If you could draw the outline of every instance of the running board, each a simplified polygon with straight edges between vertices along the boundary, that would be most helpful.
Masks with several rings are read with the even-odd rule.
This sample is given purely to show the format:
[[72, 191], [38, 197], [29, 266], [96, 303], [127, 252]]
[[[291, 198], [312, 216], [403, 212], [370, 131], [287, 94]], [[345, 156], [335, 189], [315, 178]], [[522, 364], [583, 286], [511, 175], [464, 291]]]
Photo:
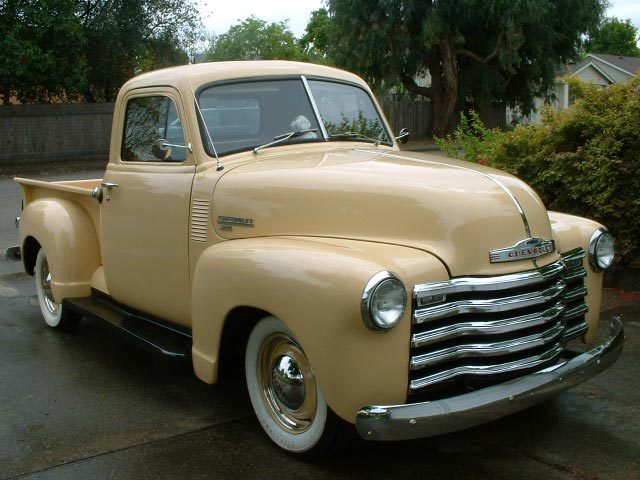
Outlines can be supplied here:
[[69, 298], [63, 300], [63, 307], [72, 309], [84, 316], [102, 320], [126, 339], [151, 352], [175, 359], [190, 360], [191, 356], [192, 339], [190, 331], [138, 312], [116, 302], [106, 295], [94, 291], [91, 297]]

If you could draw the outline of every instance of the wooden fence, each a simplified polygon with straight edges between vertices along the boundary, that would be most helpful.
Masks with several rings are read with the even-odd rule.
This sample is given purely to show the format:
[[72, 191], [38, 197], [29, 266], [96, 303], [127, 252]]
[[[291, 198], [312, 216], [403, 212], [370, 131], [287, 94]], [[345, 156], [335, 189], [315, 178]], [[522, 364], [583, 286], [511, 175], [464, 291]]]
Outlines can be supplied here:
[[[59, 160], [105, 159], [108, 157], [109, 145], [114, 104], [109, 102], [100, 104], [65, 104], [0, 106], [0, 162], [7, 163]], [[431, 102], [401, 98], [382, 97], [381, 105], [396, 135], [403, 128], [408, 128], [414, 139], [427, 137], [431, 129], [433, 121]], [[504, 107], [496, 106], [486, 112], [479, 112], [488, 127], [504, 127], [506, 123]], [[452, 130], [457, 124], [458, 118], [452, 120]]]
[[61, 104], [0, 106], [0, 162], [34, 162], [61, 159], [66, 160], [107, 158], [108, 154], [111, 128], [114, 106], [113, 102], [100, 104]]

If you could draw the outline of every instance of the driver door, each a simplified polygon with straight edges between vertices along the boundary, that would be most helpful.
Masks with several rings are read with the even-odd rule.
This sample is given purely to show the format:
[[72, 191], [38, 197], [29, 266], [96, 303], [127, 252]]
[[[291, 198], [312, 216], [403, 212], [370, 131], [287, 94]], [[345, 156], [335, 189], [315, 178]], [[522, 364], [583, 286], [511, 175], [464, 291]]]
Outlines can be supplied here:
[[[163, 91], [154, 88], [153, 92], [133, 91], [123, 103], [125, 107], [118, 112], [123, 126], [118, 153], [114, 154], [105, 174], [104, 182], [113, 186], [104, 188], [104, 198], [101, 209], [101, 235], [102, 257], [106, 286], [113, 299], [135, 309], [181, 325], [189, 326], [190, 285], [188, 247], [188, 229], [191, 189], [195, 171], [194, 159], [188, 148], [176, 147], [188, 145], [188, 135], [180, 118], [184, 116], [177, 91], [168, 88]], [[158, 139], [164, 139], [175, 146], [168, 151], [158, 146]]]

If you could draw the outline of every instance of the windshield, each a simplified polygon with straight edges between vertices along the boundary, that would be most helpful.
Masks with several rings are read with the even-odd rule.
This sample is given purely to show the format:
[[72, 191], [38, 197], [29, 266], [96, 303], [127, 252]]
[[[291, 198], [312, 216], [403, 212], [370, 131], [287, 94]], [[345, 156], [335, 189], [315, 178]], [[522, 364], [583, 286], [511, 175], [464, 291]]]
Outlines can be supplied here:
[[382, 143], [391, 144], [391, 139], [369, 95], [363, 90], [355, 86], [327, 81], [310, 80], [309, 85], [330, 140], [336, 140], [348, 138], [367, 140], [376, 140]]
[[[200, 92], [198, 99], [204, 121], [219, 156], [245, 150], [260, 150], [275, 145], [297, 142], [314, 142], [347, 138], [370, 142], [375, 140], [391, 144], [391, 139], [372, 101], [366, 92], [355, 86], [327, 81], [310, 81], [309, 85], [328, 135], [325, 139], [302, 79], [252, 81], [210, 86]], [[202, 138], [209, 154], [214, 154], [200, 119]]]

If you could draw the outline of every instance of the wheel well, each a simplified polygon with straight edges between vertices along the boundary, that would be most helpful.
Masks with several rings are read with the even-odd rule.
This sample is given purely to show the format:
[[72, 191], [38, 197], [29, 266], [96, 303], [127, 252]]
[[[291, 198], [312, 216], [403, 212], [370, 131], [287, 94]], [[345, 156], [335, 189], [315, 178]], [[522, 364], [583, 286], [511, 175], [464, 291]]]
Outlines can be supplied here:
[[26, 273], [30, 275], [34, 275], [36, 260], [38, 252], [41, 248], [41, 246], [37, 240], [33, 237], [29, 236], [25, 240], [23, 244], [21, 253], [23, 261], [23, 265]]
[[244, 356], [247, 342], [251, 332], [260, 319], [270, 315], [270, 313], [260, 309], [249, 307], [236, 307], [227, 316], [224, 326], [221, 341], [219, 360], [219, 368], [218, 381], [233, 381], [239, 379], [244, 379]]

